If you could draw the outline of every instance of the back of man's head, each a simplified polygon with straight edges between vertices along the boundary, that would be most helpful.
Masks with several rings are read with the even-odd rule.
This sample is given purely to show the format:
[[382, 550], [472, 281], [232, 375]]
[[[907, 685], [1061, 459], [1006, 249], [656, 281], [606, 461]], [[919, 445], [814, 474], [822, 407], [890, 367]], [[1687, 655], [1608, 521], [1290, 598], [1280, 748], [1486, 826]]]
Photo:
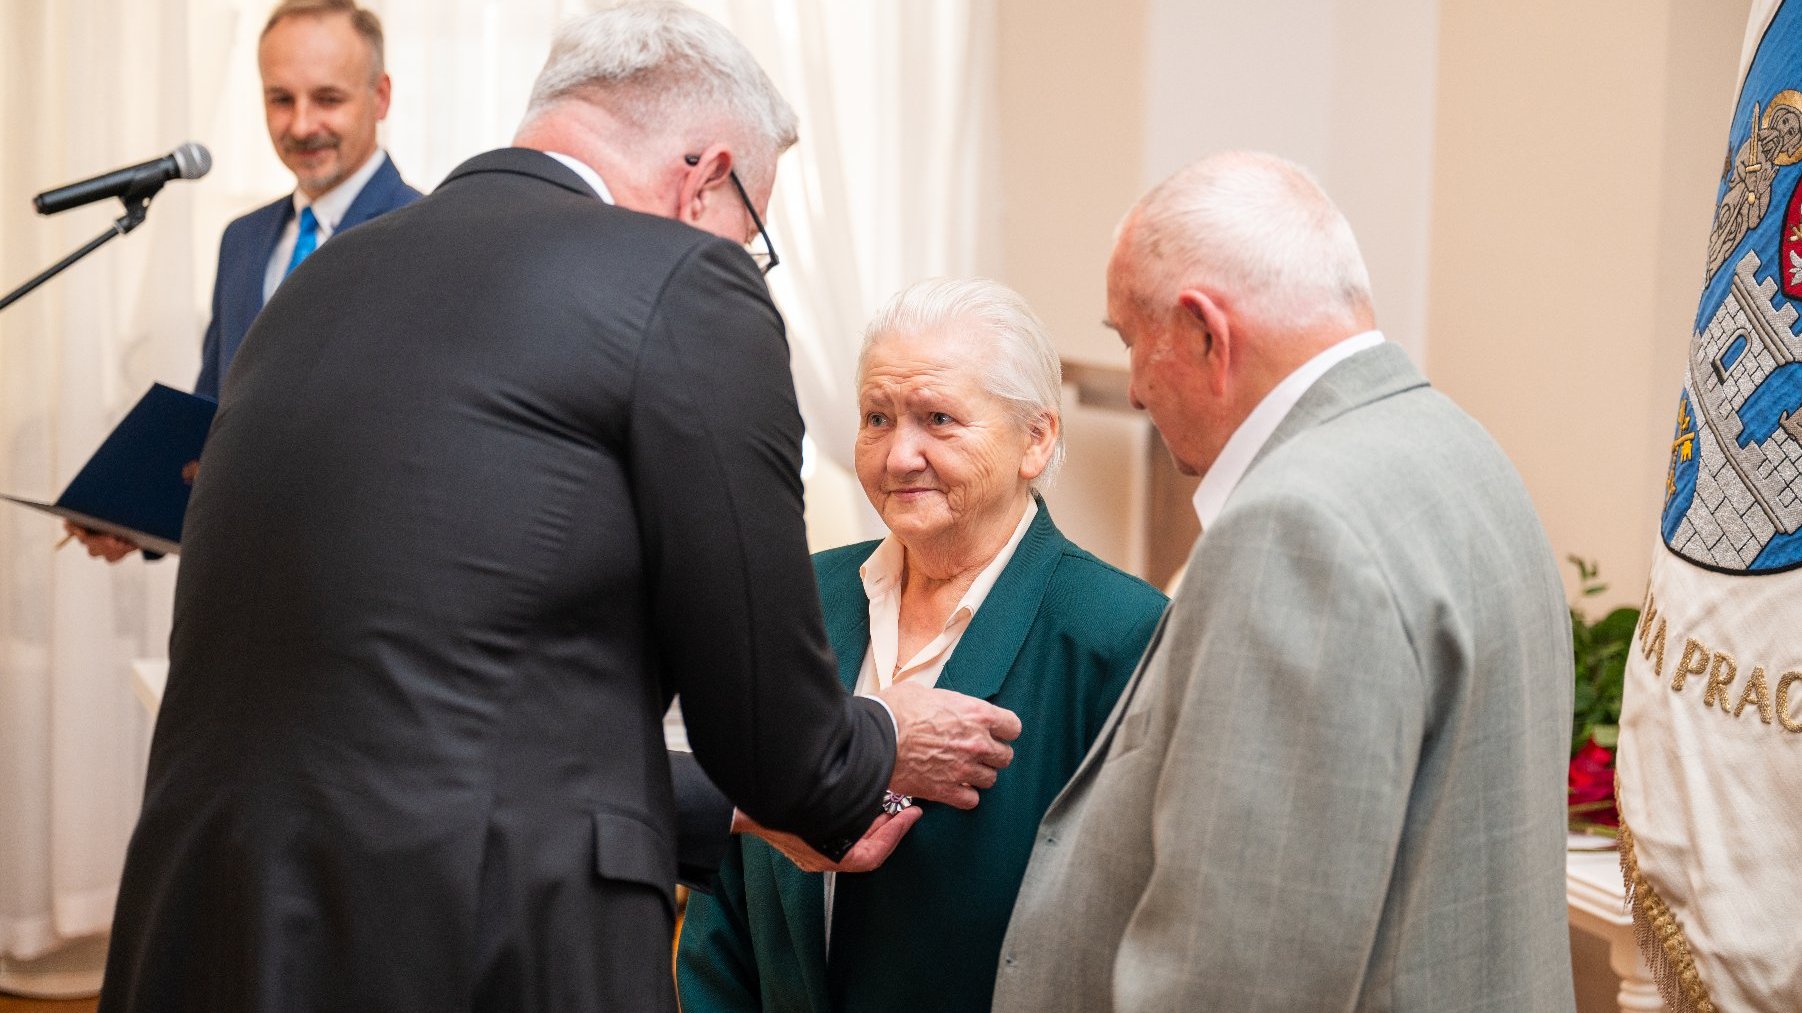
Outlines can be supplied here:
[[1307, 170], [1275, 155], [1253, 152], [1227, 152], [1207, 157], [1182, 169], [1149, 192], [1129, 215], [1123, 239], [1132, 258], [1138, 299], [1157, 305], [1174, 305], [1176, 293], [1188, 287], [1210, 287], [1228, 295], [1237, 306], [1276, 330], [1368, 327], [1372, 312], [1369, 275], [1350, 225]]
[[723, 122], [736, 131], [741, 174], [763, 181], [773, 171], [776, 158], [797, 140], [796, 115], [742, 43], [717, 22], [681, 4], [662, 0], [643, 0], [598, 12], [568, 22], [557, 33], [548, 59], [533, 88], [526, 116], [527, 123], [566, 101], [593, 102], [648, 137], [693, 134], [697, 145], [720, 139], [707, 135]]

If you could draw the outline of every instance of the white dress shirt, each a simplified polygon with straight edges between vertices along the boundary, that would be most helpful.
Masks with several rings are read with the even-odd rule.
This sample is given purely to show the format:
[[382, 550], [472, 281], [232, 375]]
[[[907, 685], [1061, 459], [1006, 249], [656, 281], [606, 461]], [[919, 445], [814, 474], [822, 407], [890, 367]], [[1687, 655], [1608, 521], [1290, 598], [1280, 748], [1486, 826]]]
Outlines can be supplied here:
[[1322, 351], [1287, 376], [1266, 395], [1233, 433], [1214, 462], [1202, 478], [1192, 500], [1204, 534], [1218, 517], [1251, 463], [1278, 427], [1310, 387], [1333, 366], [1355, 354], [1382, 344], [1386, 340], [1380, 331], [1371, 330], [1346, 338]]
[[314, 199], [297, 189], [292, 195], [293, 213], [288, 220], [266, 266], [263, 296], [266, 304], [284, 278], [298, 239], [300, 211], [311, 206], [317, 222], [317, 245], [322, 245], [335, 232], [357, 197], [387, 158], [385, 151], [378, 149], [357, 170], [334, 188]]
[[904, 549], [893, 534], [887, 535], [859, 570], [868, 600], [870, 639], [854, 691], [860, 695], [873, 695], [903, 680], [934, 687], [958, 642], [1017, 549], [1039, 509], [1031, 498], [1011, 537], [967, 589], [935, 638], [904, 662], [898, 658], [902, 584], [904, 576]]

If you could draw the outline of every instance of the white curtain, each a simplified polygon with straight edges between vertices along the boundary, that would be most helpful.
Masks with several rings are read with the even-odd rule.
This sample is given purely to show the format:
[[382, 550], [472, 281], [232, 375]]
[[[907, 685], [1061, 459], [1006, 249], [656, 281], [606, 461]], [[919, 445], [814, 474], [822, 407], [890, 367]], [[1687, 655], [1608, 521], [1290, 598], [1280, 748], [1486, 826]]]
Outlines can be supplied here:
[[[0, 314], [0, 491], [45, 498], [56, 494], [153, 380], [188, 390], [195, 374], [220, 233], [227, 221], [292, 187], [263, 130], [255, 61], [255, 43], [272, 0], [4, 0], [0, 19], [0, 289], [9, 289], [108, 227], [117, 206], [96, 205], [44, 220], [31, 213], [29, 194], [199, 140], [212, 150], [216, 166], [204, 181], [172, 183], [155, 201], [149, 221]], [[798, 387], [817, 451], [810, 475], [810, 536], [818, 548], [877, 531], [847, 470], [856, 415], [850, 381], [859, 334], [867, 317], [892, 291], [922, 276], [991, 271], [1000, 209], [992, 176], [994, 0], [698, 0], [748, 43], [801, 114], [803, 143], [784, 160], [769, 227], [785, 263], [770, 280], [789, 323]], [[137, 813], [149, 725], [129, 686], [131, 660], [164, 654], [177, 560], [102, 565], [73, 547], [53, 554], [57, 523], [20, 507], [0, 506], [0, 972], [108, 927], [124, 847]], [[384, 20], [394, 96], [383, 142], [410, 183], [428, 190], [465, 157], [508, 141], [558, 20], [606, 4], [587, 0], [365, 0]]]
[[[66, 939], [104, 931], [111, 916], [120, 858], [137, 811], [148, 722], [129, 688], [129, 660], [159, 650], [167, 634], [173, 566], [146, 567], [140, 560], [109, 569], [73, 550], [52, 553], [59, 527], [45, 516], [7, 505], [0, 513], [0, 862], [0, 957], [26, 959], [44, 954]], [[0, 258], [0, 287], [12, 287], [104, 230], [117, 211], [98, 205], [42, 220], [33, 215], [27, 197], [41, 189], [169, 150], [191, 130], [188, 11], [177, 6], [148, 18], [134, 0], [15, 0], [0, 15]], [[156, 200], [148, 225], [109, 244], [0, 315], [0, 490], [34, 496], [53, 496], [153, 379], [186, 386], [192, 380], [199, 323], [195, 297], [195, 192], [177, 185]]]
[[938, 275], [995, 274], [999, 259], [1000, 204], [996, 150], [996, 0], [694, 0], [694, 5], [719, 19], [745, 41], [800, 115], [802, 140], [781, 164], [769, 228], [783, 262], [769, 280], [788, 325], [796, 383], [815, 453], [809, 481], [809, 530], [815, 549], [878, 535], [883, 531], [849, 471], [857, 421], [853, 369], [863, 326], [889, 296], [911, 282]]

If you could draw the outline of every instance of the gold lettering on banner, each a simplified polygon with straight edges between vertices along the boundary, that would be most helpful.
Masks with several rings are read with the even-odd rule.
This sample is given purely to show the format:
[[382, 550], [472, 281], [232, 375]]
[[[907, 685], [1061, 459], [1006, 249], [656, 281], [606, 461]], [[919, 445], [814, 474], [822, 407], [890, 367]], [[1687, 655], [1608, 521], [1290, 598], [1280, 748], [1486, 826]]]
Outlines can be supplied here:
[[[1735, 702], [1733, 692], [1741, 666], [1737, 657], [1724, 651], [1713, 650], [1701, 640], [1678, 629], [1669, 635], [1684, 638], [1683, 652], [1673, 670], [1669, 689], [1680, 694], [1692, 677], [1705, 677], [1702, 706], [1718, 708], [1738, 719], [1750, 704], [1756, 707], [1760, 721], [1767, 725], [1778, 724], [1786, 731], [1802, 734], [1802, 670], [1791, 670], [1772, 682], [1765, 665], [1750, 665], [1750, 674], [1743, 682]], [[1636, 635], [1643, 656], [1652, 662], [1653, 678], [1662, 680], [1669, 612], [1662, 612], [1649, 585]]]
[[[1755, 699], [1762, 722], [1768, 725], [1773, 722], [1773, 708], [1763, 667], [1755, 667], [1732, 713], [1737, 718], [1749, 702]], [[1721, 705], [1725, 709], [1725, 697]]]
[[1662, 679], [1666, 631], [1666, 622], [1664, 617], [1659, 617], [1656, 631], [1650, 641], [1643, 641], [1643, 656], [1652, 660], [1654, 679]]
[[1704, 693], [1703, 702], [1704, 706], [1712, 707], [1718, 697], [1723, 713], [1727, 710], [1729, 699], [1727, 689], [1737, 676], [1737, 662], [1732, 656], [1722, 652], [1715, 652]]
[[1802, 732], [1802, 721], [1795, 720], [1790, 709], [1790, 687], [1797, 682], [1802, 682], [1802, 671], [1793, 671], [1784, 674], [1777, 683], [1775, 707], [1778, 719], [1787, 732]]
[[1702, 675], [1709, 667], [1711, 653], [1705, 645], [1692, 637], [1686, 639], [1683, 655], [1675, 672], [1671, 685], [1671, 689], [1678, 692], [1682, 690], [1688, 677], [1692, 675]]

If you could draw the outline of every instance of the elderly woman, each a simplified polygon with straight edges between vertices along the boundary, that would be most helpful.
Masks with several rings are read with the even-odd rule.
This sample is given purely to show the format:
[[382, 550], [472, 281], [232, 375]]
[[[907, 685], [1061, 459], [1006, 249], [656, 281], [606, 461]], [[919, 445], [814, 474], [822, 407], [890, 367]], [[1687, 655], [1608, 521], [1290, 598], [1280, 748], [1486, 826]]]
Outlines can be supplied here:
[[972, 811], [931, 805], [881, 869], [861, 875], [804, 872], [763, 840], [741, 837], [727, 857], [712, 895], [692, 897], [677, 958], [683, 1011], [972, 1011], [989, 1009], [1000, 948], [1040, 818], [1080, 762], [1134, 668], [1165, 606], [1161, 593], [1075, 546], [1060, 533], [1034, 489], [1049, 480], [1061, 459], [1060, 366], [1040, 325], [1017, 294], [993, 282], [936, 280], [914, 285], [893, 299], [866, 331], [858, 372], [860, 426], [855, 455], [859, 481], [891, 533], [884, 539], [820, 553], [814, 561], [828, 632], [845, 685], [867, 695], [905, 680], [961, 691], [1014, 711], [1025, 726], [1012, 763]]

